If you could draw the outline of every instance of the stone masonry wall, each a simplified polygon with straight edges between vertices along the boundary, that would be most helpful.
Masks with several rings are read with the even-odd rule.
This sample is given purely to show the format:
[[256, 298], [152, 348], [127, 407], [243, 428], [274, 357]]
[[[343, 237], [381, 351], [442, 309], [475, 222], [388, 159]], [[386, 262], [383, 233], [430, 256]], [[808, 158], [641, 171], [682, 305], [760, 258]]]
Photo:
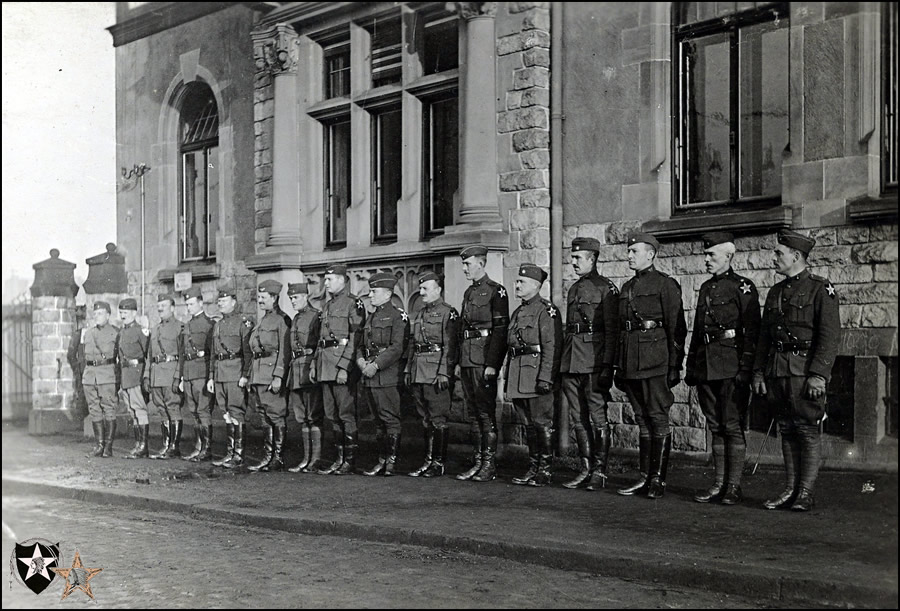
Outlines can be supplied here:
[[272, 228], [272, 187], [273, 165], [272, 146], [274, 123], [274, 84], [272, 75], [264, 70], [256, 73], [254, 88], [254, 162], [255, 176], [254, 193], [255, 215], [255, 241], [257, 254], [263, 251]]
[[46, 296], [34, 298], [32, 304], [32, 344], [33, 348], [32, 371], [33, 407], [37, 409], [75, 409], [75, 398], [73, 384], [73, 372], [67, 361], [66, 355], [71, 335], [74, 331], [75, 299], [68, 297]]

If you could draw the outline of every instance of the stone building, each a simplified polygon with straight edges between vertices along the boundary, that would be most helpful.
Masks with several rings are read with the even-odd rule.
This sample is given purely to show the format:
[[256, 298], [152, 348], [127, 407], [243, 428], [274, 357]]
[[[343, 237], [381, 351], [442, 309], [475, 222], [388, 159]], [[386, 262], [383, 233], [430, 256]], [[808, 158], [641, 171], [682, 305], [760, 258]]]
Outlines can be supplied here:
[[[561, 304], [574, 276], [566, 254], [573, 236], [594, 236], [602, 242], [601, 271], [620, 285], [629, 277], [623, 239], [634, 229], [652, 231], [663, 243], [658, 267], [680, 281], [689, 322], [704, 273], [699, 234], [723, 227], [738, 234], [735, 268], [755, 280], [763, 298], [776, 280], [769, 252], [781, 227], [814, 235], [813, 270], [829, 278], [840, 292], [843, 341], [830, 389], [827, 456], [836, 462], [897, 465], [897, 6], [867, 2], [701, 3], [392, 2], [186, 3], [118, 3], [117, 23], [110, 28], [116, 49], [118, 161], [123, 168], [146, 163], [142, 198], [137, 179], [121, 180], [118, 195], [118, 242], [126, 251], [131, 291], [148, 295], [198, 282], [210, 298], [217, 283], [236, 283], [245, 308], [252, 309], [253, 288], [262, 278], [308, 279], [317, 292], [326, 264], [347, 263], [354, 292], [367, 294], [367, 278], [378, 269], [398, 275], [397, 299], [416, 308], [416, 273], [427, 268], [446, 274], [446, 300], [458, 305], [465, 285], [456, 253], [472, 243], [489, 246], [489, 274], [511, 288], [520, 262], [535, 262], [551, 272], [545, 294]], [[706, 453], [703, 417], [688, 388], [681, 385], [672, 412], [677, 450]], [[630, 407], [619, 394], [611, 412], [617, 447], [632, 447], [637, 434]], [[765, 431], [769, 418], [761, 406], [753, 410], [752, 429]]]

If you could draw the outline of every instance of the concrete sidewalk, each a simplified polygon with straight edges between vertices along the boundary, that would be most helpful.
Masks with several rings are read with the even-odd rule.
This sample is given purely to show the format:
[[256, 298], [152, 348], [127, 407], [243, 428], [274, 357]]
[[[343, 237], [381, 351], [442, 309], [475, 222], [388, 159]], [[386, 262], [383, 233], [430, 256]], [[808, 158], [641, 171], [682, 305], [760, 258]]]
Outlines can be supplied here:
[[[729, 594], [769, 599], [779, 606], [805, 605], [898, 607], [897, 476], [823, 471], [816, 495], [817, 507], [808, 514], [763, 510], [761, 502], [781, 488], [781, 470], [762, 470], [744, 481], [745, 503], [736, 507], [693, 503], [693, 493], [709, 484], [710, 469], [674, 461], [665, 498], [657, 501], [619, 496], [613, 491], [635, 473], [614, 473], [607, 491], [570, 491], [557, 485], [572, 473], [557, 471], [554, 486], [541, 489], [511, 485], [510, 480], [524, 465], [502, 468], [499, 480], [483, 484], [460, 482], [449, 476], [435, 479], [344, 477], [281, 473], [232, 473], [205, 463], [201, 466], [182, 461], [122, 460], [131, 440], [118, 440], [114, 459], [85, 458], [91, 444], [79, 436], [30, 437], [20, 429], [3, 430], [3, 493], [35, 493], [112, 505], [184, 512], [196, 517], [314, 535], [336, 535], [350, 538], [442, 548], [650, 582], [702, 588]], [[420, 451], [404, 444], [403, 471], [419, 466]], [[451, 459], [450, 473], [459, 473], [466, 466]], [[374, 459], [365, 453], [357, 465], [368, 468]], [[875, 486], [875, 493], [861, 492], [867, 480]], [[295, 452], [288, 452], [288, 465], [296, 462]]]

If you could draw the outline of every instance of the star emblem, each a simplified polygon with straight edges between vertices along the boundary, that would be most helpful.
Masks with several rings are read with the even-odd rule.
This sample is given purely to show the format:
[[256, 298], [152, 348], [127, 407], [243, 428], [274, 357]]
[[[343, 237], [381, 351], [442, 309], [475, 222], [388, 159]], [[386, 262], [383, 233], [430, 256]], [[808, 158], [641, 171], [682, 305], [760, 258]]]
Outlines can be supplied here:
[[746, 281], [742, 281], [739, 287], [743, 294], [747, 294], [751, 293], [751, 286]]
[[455, 310], [451, 310], [449, 318], [451, 319], [449, 320], [456, 320], [458, 317], [458, 315], [456, 311]]
[[94, 596], [89, 581], [100, 572], [104, 569], [100, 568], [85, 568], [81, 560], [79, 552], [76, 550], [72, 566], [68, 569], [50, 568], [57, 574], [66, 579], [66, 586], [63, 594], [61, 600], [66, 598], [76, 589], [80, 589], [93, 600]]
[[834, 297], [836, 293], [836, 291], [834, 287], [830, 282], [826, 287], [826, 292], [827, 290], [829, 297]]
[[498, 292], [501, 298], [506, 298], [507, 294], [507, 293], [504, 287], [502, 286], [500, 286], [498, 290]]
[[47, 557], [43, 556], [39, 545], [35, 545], [35, 548], [31, 558], [18, 558], [18, 561], [29, 567], [24, 580], [26, 581], [36, 574], [39, 574], [49, 581], [52, 580], [47, 570], [47, 565], [57, 562], [57, 558], [51, 556]]
[[362, 310], [366, 308], [365, 307], [363, 303], [360, 299], [357, 299], [356, 302], [356, 307], [358, 310]]
[[551, 305], [548, 309], [548, 313], [551, 318], [556, 317], [557, 313], [557, 309], [553, 306]]
[[142, 332], [144, 335], [149, 337], [150, 333], [150, 330], [147, 328], [141, 328]]
[[252, 322], [249, 320], [244, 320], [244, 325], [248, 328], [252, 328]]
[[401, 319], [404, 321], [408, 321], [409, 319], [408, 315], [404, 310], [400, 310], [401, 315]]

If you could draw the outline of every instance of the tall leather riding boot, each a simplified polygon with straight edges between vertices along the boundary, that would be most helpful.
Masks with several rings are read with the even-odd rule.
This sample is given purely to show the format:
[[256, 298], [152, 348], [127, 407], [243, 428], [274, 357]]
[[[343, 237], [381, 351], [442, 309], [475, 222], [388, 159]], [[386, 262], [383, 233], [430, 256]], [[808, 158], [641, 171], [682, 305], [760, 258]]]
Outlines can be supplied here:
[[363, 475], [368, 476], [373, 476], [380, 475], [383, 471], [386, 463], [387, 447], [387, 441], [385, 432], [383, 430], [379, 429], [376, 434], [376, 446], [379, 454], [378, 461], [372, 468], [363, 472]]
[[814, 504], [813, 493], [821, 461], [821, 453], [820, 434], [817, 425], [803, 425], [798, 427], [800, 450], [800, 469], [799, 488], [796, 500], [791, 506], [792, 511], [809, 511]]
[[234, 425], [231, 423], [226, 423], [227, 442], [226, 443], [226, 454], [220, 459], [213, 460], [212, 464], [215, 466], [221, 466], [230, 461], [233, 456], [234, 444]]
[[478, 482], [488, 482], [496, 479], [496, 472], [495, 457], [497, 446], [498, 436], [496, 430], [489, 430], [484, 433], [482, 441], [482, 462], [481, 469], [471, 479]]
[[177, 458], [181, 456], [180, 444], [183, 427], [183, 421], [174, 421], [170, 423], [170, 433], [169, 444], [165, 458]]
[[134, 458], [134, 454], [137, 450], [140, 445], [140, 427], [137, 422], [132, 422], [131, 427], [134, 439], [134, 445], [124, 457], [125, 458]]
[[259, 471], [268, 466], [272, 462], [274, 455], [274, 448], [273, 444], [274, 430], [272, 426], [267, 426], [264, 441], [264, 456], [259, 464], [248, 467], [249, 471], [254, 472]]
[[111, 420], [107, 422], [105, 429], [102, 457], [112, 457], [112, 448], [115, 437], [117, 425], [117, 420]]
[[708, 503], [720, 500], [725, 495], [726, 454], [726, 443], [725, 439], [719, 435], [714, 435], [712, 445], [712, 451], [714, 463], [715, 475], [714, 483], [705, 491], [698, 494], [694, 497], [695, 501], [701, 503]]
[[202, 462], [211, 460], [212, 426], [211, 424], [205, 426], [200, 425], [199, 429], [201, 446], [199, 454], [189, 460], [192, 462]]
[[606, 427], [595, 429], [594, 442], [594, 452], [592, 464], [591, 477], [585, 489], [592, 491], [605, 488], [608, 477], [607, 472], [608, 458], [611, 445], [611, 431], [607, 425]]
[[653, 437], [651, 447], [649, 477], [649, 484], [647, 493], [647, 497], [651, 499], [656, 499], [660, 498], [664, 495], [666, 482], [667, 470], [671, 446], [671, 434], [664, 437]]
[[148, 442], [149, 438], [149, 424], [135, 426], [138, 434], [138, 444], [134, 450], [124, 458], [134, 459], [139, 458], [149, 458], [149, 452]]
[[445, 428], [434, 429], [432, 459], [427, 469], [422, 475], [427, 478], [444, 476], [445, 468], [445, 462], [447, 454], [447, 448], [449, 440], [449, 429]]
[[310, 433], [309, 437], [311, 446], [310, 456], [308, 465], [302, 471], [305, 473], [315, 472], [321, 453], [321, 429], [315, 425], [309, 428]]
[[286, 438], [286, 424], [274, 425], [272, 457], [268, 463], [260, 467], [259, 470], [265, 472], [280, 471], [284, 470], [283, 454]]
[[435, 438], [435, 429], [431, 426], [425, 427], [425, 445], [426, 451], [424, 464], [414, 471], [407, 474], [412, 477], [418, 477], [423, 475], [430, 467], [433, 459], [433, 450]]
[[474, 454], [473, 459], [473, 464], [471, 468], [463, 473], [457, 475], [455, 479], [463, 481], [472, 479], [481, 469], [482, 465], [482, 454], [483, 450], [482, 445], [483, 437], [480, 429], [474, 429], [471, 434]]
[[764, 502], [764, 508], [771, 510], [790, 507], [796, 499], [799, 491], [799, 483], [801, 456], [799, 440], [794, 434], [782, 432], [782, 447], [785, 470], [785, 486], [781, 493], [775, 497]]
[[727, 482], [725, 493], [721, 501], [723, 505], [733, 505], [739, 503], [742, 499], [741, 480], [746, 454], [746, 445], [743, 440], [733, 439], [726, 439], [727, 474], [726, 478]]
[[162, 440], [162, 446], [159, 451], [150, 455], [150, 459], [164, 459], [168, 458], [167, 453], [169, 445], [169, 440], [171, 433], [170, 424], [171, 426], [171, 421], [165, 421], [161, 422]]
[[529, 455], [529, 468], [522, 476], [513, 478], [512, 483], [516, 485], [526, 485], [534, 478], [538, 471], [540, 456], [540, 451], [537, 438], [537, 433], [534, 426], [530, 425], [526, 427], [526, 441], [528, 445]]
[[92, 427], [94, 436], [95, 446], [87, 456], [92, 457], [100, 457], [103, 452], [103, 446], [105, 434], [105, 430], [104, 421], [92, 421]]
[[340, 468], [344, 461], [344, 455], [345, 451], [344, 442], [344, 437], [341, 431], [335, 431], [335, 438], [336, 458], [334, 462], [328, 467], [318, 470], [317, 473], [323, 475], [333, 474], [335, 472]]
[[641, 436], [639, 439], [639, 462], [640, 478], [628, 487], [617, 490], [617, 494], [628, 496], [646, 493], [648, 486], [648, 475], [650, 464], [651, 438], [648, 436]]
[[340, 466], [334, 473], [336, 475], [342, 475], [353, 474], [355, 471], [355, 456], [357, 448], [357, 438], [355, 433], [346, 433], [344, 437], [344, 453], [343, 462]]
[[304, 424], [301, 429], [301, 442], [303, 446], [303, 458], [299, 464], [286, 470], [292, 473], [297, 473], [304, 472], [304, 469], [308, 466], [311, 453], [310, 428]]
[[244, 423], [234, 423], [233, 428], [234, 446], [233, 448], [232, 457], [226, 462], [222, 466], [229, 469], [237, 468], [243, 466], [244, 462], [243, 455], [244, 447], [245, 427]]
[[201, 426], [199, 420], [195, 420], [193, 428], [194, 438], [194, 446], [193, 451], [189, 454], [182, 456], [182, 460], [190, 461], [200, 454], [202, 446], [200, 430]]
[[582, 428], [575, 430], [577, 446], [579, 451], [581, 466], [581, 470], [573, 479], [562, 484], [565, 488], [573, 489], [577, 488], [591, 476], [591, 446], [588, 431]]
[[393, 476], [399, 450], [401, 438], [401, 434], [398, 433], [394, 434], [389, 434], [387, 437], [387, 454], [383, 474], [386, 477]]
[[539, 487], [545, 486], [551, 483], [552, 475], [552, 428], [548, 427], [537, 427], [536, 434], [540, 453], [539, 458], [538, 470], [534, 478], [527, 485]]

